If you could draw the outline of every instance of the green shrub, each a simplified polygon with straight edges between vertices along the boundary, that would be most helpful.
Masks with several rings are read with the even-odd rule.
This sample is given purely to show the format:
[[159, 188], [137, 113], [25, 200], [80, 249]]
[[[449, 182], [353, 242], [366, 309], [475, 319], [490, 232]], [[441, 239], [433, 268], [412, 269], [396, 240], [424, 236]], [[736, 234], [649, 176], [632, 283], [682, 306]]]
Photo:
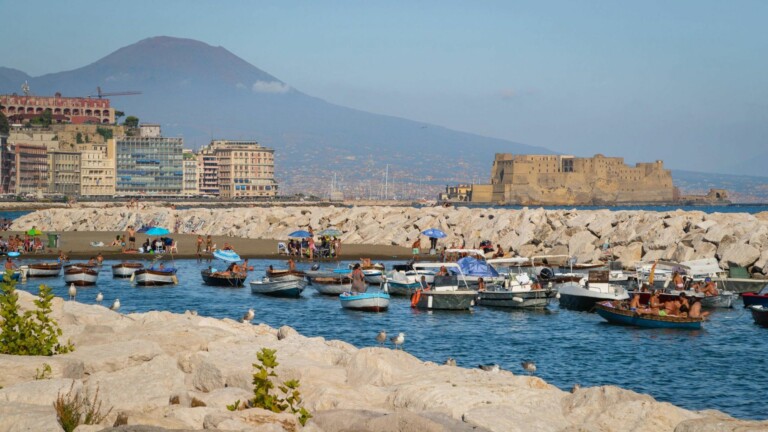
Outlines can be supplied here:
[[58, 337], [62, 335], [62, 331], [55, 320], [50, 317], [52, 301], [54, 297], [49, 286], [41, 285], [39, 289], [38, 297], [34, 302], [37, 310], [20, 313], [18, 301], [18, 295], [15, 290], [15, 282], [11, 277], [11, 271], [6, 271], [3, 280], [0, 284], [1, 291], [0, 296], [0, 345], [0, 354], [23, 355], [41, 355], [48, 356], [70, 352], [75, 348], [69, 341], [63, 345], [59, 342]]
[[256, 371], [253, 375], [254, 397], [249, 401], [251, 406], [266, 409], [276, 413], [285, 412], [288, 408], [293, 413], [298, 415], [299, 422], [303, 425], [313, 416], [302, 406], [302, 400], [298, 389], [300, 385], [299, 380], [288, 380], [277, 386], [282, 395], [274, 394], [275, 385], [271, 378], [277, 379], [277, 374], [273, 371], [278, 365], [275, 350], [264, 348], [257, 355], [258, 362], [252, 365]]
[[43, 363], [41, 370], [36, 368], [36, 373], [34, 377], [35, 380], [51, 379], [52, 374], [52, 370], [51, 366], [47, 363]]
[[57, 419], [65, 432], [69, 432], [74, 431], [80, 424], [93, 425], [101, 423], [111, 412], [112, 407], [105, 413], [101, 412], [102, 403], [99, 399], [99, 388], [97, 388], [92, 400], [87, 393], [83, 394], [79, 392], [74, 393], [74, 382], [73, 382], [68, 393], [64, 395], [59, 393], [56, 400], [53, 405], [57, 415]]

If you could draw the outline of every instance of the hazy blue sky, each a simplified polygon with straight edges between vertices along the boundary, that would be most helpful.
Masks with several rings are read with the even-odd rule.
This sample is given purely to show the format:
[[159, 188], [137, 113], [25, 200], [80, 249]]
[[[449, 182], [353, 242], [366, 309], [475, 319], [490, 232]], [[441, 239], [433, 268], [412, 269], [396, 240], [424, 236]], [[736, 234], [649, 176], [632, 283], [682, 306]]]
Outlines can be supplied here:
[[162, 35], [192, 38], [223, 47], [303, 92], [341, 105], [442, 125], [454, 129], [502, 138], [578, 155], [602, 154], [625, 157], [630, 162], [664, 159], [670, 167], [735, 173], [743, 165], [768, 157], [768, 1], [691, 1], [390, 1], [132, 1], [126, 2], [72, 1], [29, 3], [0, 0], [0, 38], [0, 65], [16, 68], [35, 76], [84, 66], [119, 48], [148, 37]]

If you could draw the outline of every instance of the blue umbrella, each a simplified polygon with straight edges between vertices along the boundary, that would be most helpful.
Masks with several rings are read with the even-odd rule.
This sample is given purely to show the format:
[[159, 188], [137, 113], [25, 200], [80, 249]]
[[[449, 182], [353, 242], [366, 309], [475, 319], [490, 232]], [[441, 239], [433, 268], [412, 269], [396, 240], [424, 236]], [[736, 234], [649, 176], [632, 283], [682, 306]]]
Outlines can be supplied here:
[[168, 229], [160, 227], [153, 227], [144, 232], [148, 235], [151, 236], [166, 235], [171, 233]]
[[444, 238], [448, 236], [444, 233], [444, 232], [439, 229], [435, 228], [431, 228], [422, 232], [423, 235], [433, 238]]
[[214, 257], [221, 260], [229, 262], [236, 262], [241, 260], [241, 257], [235, 252], [231, 250], [217, 250], [213, 254]]
[[288, 237], [295, 238], [307, 238], [312, 237], [312, 234], [307, 231], [303, 230], [298, 230], [289, 234]]

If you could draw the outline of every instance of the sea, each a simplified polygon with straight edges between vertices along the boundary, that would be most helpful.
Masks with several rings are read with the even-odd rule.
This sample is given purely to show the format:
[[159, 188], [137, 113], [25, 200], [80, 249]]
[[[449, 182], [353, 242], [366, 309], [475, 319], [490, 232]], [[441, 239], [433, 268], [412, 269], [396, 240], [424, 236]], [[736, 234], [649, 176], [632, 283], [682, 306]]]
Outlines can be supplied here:
[[[355, 312], [342, 309], [337, 298], [320, 296], [309, 286], [300, 299], [277, 299], [252, 294], [247, 286], [239, 289], [211, 287], [202, 284], [200, 270], [224, 265], [223, 261], [175, 260], [180, 284], [168, 287], [144, 288], [132, 285], [129, 280], [113, 279], [109, 260], [101, 269], [97, 287], [78, 289], [77, 302], [95, 303], [96, 293], [103, 292], [105, 306], [120, 298], [122, 313], [164, 310], [181, 313], [189, 309], [210, 317], [239, 319], [248, 308], [256, 309], [256, 323], [262, 322], [274, 327], [289, 325], [305, 335], [343, 340], [359, 347], [377, 346], [374, 337], [382, 329], [391, 335], [401, 332], [406, 334], [405, 350], [423, 360], [442, 363], [451, 356], [462, 367], [474, 368], [481, 364], [495, 363], [516, 374], [524, 374], [520, 362], [530, 360], [537, 364], [537, 376], [566, 391], [576, 384], [583, 386], [614, 385], [649, 395], [691, 410], [716, 409], [743, 419], [768, 419], [768, 399], [764, 390], [768, 379], [765, 355], [768, 350], [768, 329], [755, 325], [749, 312], [740, 307], [715, 310], [702, 330], [690, 331], [633, 328], [608, 324], [596, 314], [561, 310], [556, 301], [542, 311], [518, 311], [477, 307], [471, 312], [426, 312], [412, 309], [407, 298], [392, 298], [389, 311], [382, 313]], [[50, 279], [31, 279], [17, 288], [36, 293], [40, 282], [50, 285], [57, 296], [68, 298], [67, 289], [62, 277]], [[768, 206], [680, 207], [684, 210], [757, 213], [768, 210]], [[267, 266], [284, 267], [284, 260], [251, 260], [255, 268], [249, 279], [262, 277]], [[637, 207], [624, 210], [670, 211], [677, 208]], [[0, 212], [0, 218], [16, 218], [29, 212]], [[299, 263], [298, 268], [306, 269], [309, 264]], [[395, 262], [383, 262], [389, 269]], [[352, 261], [337, 264], [344, 267]]]

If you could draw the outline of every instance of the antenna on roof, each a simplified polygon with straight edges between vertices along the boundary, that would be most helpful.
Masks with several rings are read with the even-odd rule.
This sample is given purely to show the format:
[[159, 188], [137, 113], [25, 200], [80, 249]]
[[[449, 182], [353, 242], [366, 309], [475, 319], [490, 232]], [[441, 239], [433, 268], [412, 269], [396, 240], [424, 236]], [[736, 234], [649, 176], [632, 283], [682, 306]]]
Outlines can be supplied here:
[[27, 81], [25, 81], [21, 86], [21, 88], [25, 96], [29, 96], [30, 90], [30, 88]]

